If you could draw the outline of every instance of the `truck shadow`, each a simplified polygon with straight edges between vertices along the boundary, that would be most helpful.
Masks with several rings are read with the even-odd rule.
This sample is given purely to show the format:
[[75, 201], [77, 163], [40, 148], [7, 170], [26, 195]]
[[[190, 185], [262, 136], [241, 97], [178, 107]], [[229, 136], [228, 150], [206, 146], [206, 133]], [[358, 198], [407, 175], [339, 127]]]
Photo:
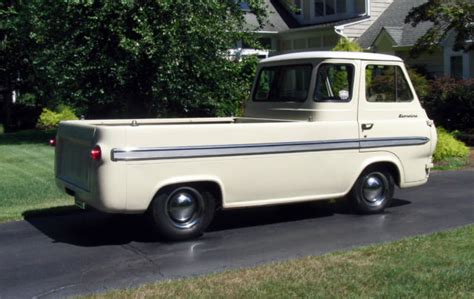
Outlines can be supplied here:
[[[84, 247], [92, 247], [112, 245], [123, 245], [133, 242], [145, 243], [156, 242], [163, 242], [153, 232], [147, 218], [142, 215], [113, 215], [91, 210], [84, 211], [63, 207], [58, 207], [59, 214], [46, 216], [38, 210], [28, 211], [23, 214], [26, 221], [54, 242], [63, 243]], [[256, 227], [264, 225], [279, 224], [290, 222], [307, 220], [333, 216], [337, 214], [354, 214], [345, 204], [325, 202], [308, 203], [255, 208], [250, 208], [220, 211], [216, 215], [207, 232], [215, 232], [248, 227]], [[401, 199], [394, 199], [391, 208], [385, 213], [390, 213], [390, 209], [412, 203]]]

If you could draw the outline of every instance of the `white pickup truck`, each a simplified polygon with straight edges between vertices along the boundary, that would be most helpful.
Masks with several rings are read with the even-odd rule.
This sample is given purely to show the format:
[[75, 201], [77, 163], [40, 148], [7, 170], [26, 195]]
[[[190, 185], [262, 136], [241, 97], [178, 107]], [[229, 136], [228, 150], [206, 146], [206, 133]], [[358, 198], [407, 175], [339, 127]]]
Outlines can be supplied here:
[[210, 223], [216, 210], [339, 198], [347, 196], [358, 211], [364, 213], [381, 213], [391, 202], [396, 184], [401, 188], [417, 186], [427, 182], [437, 139], [435, 127], [421, 106], [402, 60], [393, 56], [365, 53], [327, 52], [306, 52], [276, 56], [261, 61], [250, 100], [246, 104], [245, 117], [163, 119], [95, 120], [63, 121], [60, 125], [56, 138], [55, 176], [58, 187], [72, 195], [80, 206], [87, 205], [109, 213], [148, 213], [157, 232], [168, 239], [181, 240], [200, 236]]

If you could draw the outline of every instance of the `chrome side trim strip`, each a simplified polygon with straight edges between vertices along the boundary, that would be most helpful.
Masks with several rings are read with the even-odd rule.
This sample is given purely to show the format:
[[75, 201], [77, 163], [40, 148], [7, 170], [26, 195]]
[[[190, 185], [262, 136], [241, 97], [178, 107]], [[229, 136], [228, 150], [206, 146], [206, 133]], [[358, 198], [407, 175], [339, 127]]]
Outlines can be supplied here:
[[423, 137], [401, 137], [397, 138], [378, 138], [360, 139], [360, 147], [363, 149], [370, 148], [389, 147], [404, 146], [421, 145], [425, 144], [429, 142], [429, 138]]
[[128, 161], [147, 160], [166, 159], [185, 158], [208, 157], [233, 156], [240, 155], [257, 155], [287, 153], [353, 149], [398, 146], [404, 146], [419, 145], [427, 143], [429, 139], [425, 137], [403, 137], [401, 138], [384, 138], [362, 139], [329, 140], [321, 141], [295, 142], [268, 143], [246, 144], [222, 145], [196, 146], [163, 147], [157, 148], [141, 148], [119, 149], [113, 149], [111, 155], [113, 161]]
[[173, 148], [157, 148], [135, 149], [126, 150], [116, 149], [112, 150], [112, 160], [116, 161], [121, 160], [138, 160], [161, 159], [184, 158], [205, 157], [226, 156], [245, 155], [268, 154], [315, 151], [330, 150], [353, 149], [359, 148], [359, 140], [337, 140], [335, 141], [307, 142], [259, 144], [225, 145], [207, 146], [172, 147]]

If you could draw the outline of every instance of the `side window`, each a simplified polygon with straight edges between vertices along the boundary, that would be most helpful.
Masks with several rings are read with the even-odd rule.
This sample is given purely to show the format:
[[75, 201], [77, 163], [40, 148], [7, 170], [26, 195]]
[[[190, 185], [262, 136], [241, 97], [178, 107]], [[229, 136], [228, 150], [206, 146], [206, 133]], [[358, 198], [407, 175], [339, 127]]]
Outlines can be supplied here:
[[368, 65], [366, 68], [366, 97], [368, 102], [409, 102], [413, 100], [413, 95], [410, 89], [406, 78], [402, 70], [399, 66], [387, 65]]
[[350, 64], [322, 64], [318, 69], [314, 98], [314, 100], [318, 102], [331, 101], [335, 101], [346, 102], [351, 100], [353, 91], [354, 67]]
[[293, 101], [300, 102], [305, 101], [308, 95], [309, 83], [310, 85], [312, 66], [310, 65], [295, 65], [293, 66], [286, 66], [263, 68], [260, 73], [258, 78], [257, 85], [253, 99], [255, 101], [266, 101], [270, 102], [287, 101]]

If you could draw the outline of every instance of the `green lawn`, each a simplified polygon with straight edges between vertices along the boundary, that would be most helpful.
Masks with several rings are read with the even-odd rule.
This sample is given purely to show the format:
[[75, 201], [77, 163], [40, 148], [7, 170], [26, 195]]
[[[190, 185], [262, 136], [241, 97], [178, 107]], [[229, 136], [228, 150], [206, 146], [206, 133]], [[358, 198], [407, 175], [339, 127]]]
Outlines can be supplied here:
[[335, 253], [317, 257], [308, 257], [292, 261], [271, 264], [248, 269], [234, 270], [216, 274], [194, 278], [169, 281], [143, 286], [136, 289], [122, 290], [94, 296], [92, 298], [368, 298], [372, 297], [391, 298], [474, 298], [474, 224], [460, 229], [407, 239], [381, 245], [375, 245], [346, 252]]
[[59, 191], [55, 185], [54, 178], [53, 162], [54, 156], [54, 148], [47, 145], [49, 139], [54, 136], [54, 132], [28, 131], [10, 134], [0, 134], [0, 222], [22, 219], [24, 212], [33, 213], [37, 213], [44, 209], [72, 204], [71, 198], [65, 194]]

